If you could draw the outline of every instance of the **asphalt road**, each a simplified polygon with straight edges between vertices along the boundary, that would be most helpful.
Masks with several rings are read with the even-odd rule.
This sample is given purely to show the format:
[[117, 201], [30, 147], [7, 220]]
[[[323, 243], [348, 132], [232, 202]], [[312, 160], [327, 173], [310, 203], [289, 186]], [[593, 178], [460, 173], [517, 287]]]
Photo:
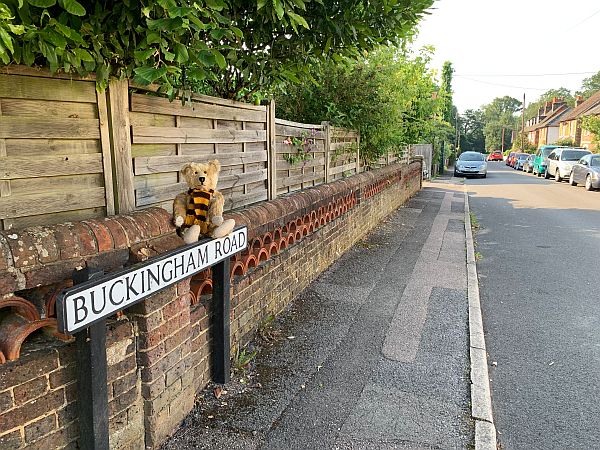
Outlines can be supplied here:
[[467, 179], [471, 210], [480, 222], [480, 230], [475, 234], [476, 251], [482, 255], [478, 265], [482, 310], [489, 358], [493, 408], [499, 441], [503, 449], [581, 449], [600, 448], [600, 288], [600, 192], [586, 192], [583, 187], [571, 187], [566, 182], [558, 183], [513, 170], [499, 162], [489, 164], [488, 179]]

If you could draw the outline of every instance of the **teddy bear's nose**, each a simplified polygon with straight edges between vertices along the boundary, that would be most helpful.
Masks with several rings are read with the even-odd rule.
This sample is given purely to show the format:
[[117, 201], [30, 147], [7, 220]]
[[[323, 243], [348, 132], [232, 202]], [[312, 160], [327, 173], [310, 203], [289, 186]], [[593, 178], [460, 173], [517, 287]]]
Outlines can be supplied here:
[[200, 183], [204, 183], [205, 179], [205, 177], [199, 177], [199, 179]]

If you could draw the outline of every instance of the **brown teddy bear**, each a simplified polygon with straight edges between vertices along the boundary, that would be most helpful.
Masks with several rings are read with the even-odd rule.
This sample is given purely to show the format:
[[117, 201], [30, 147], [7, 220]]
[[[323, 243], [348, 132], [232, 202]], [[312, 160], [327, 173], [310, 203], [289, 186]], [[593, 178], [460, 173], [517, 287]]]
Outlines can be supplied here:
[[180, 230], [186, 245], [195, 242], [202, 236], [218, 238], [228, 235], [233, 230], [235, 223], [234, 219], [223, 220], [224, 199], [222, 194], [216, 190], [220, 167], [219, 160], [211, 160], [208, 164], [196, 163], [189, 163], [182, 168], [181, 173], [189, 187], [188, 191], [180, 194], [175, 198], [173, 207], [175, 224]]

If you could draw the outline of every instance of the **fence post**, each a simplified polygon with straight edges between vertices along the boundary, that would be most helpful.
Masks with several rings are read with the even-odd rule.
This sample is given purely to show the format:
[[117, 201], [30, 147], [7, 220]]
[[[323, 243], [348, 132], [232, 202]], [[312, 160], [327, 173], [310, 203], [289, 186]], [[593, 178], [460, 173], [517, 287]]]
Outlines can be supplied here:
[[357, 145], [356, 156], [356, 172], [357, 174], [360, 173], [361, 169], [360, 157], [360, 134], [357, 130], [357, 136], [356, 141]]
[[134, 176], [131, 149], [131, 133], [129, 115], [129, 86], [127, 80], [112, 80], [109, 85], [108, 92], [108, 109], [110, 124], [110, 130], [114, 175], [114, 180], [116, 211], [119, 214], [131, 212], [135, 209], [135, 198], [133, 178]]
[[324, 121], [320, 123], [323, 127], [323, 131], [325, 138], [324, 138], [325, 172], [325, 183], [328, 183], [330, 180], [330, 163], [331, 141], [331, 127], [329, 122]]
[[267, 118], [268, 152], [268, 191], [269, 199], [272, 200], [277, 197], [277, 164], [276, 141], [276, 124], [275, 101], [271, 100], [267, 110], [268, 113]]

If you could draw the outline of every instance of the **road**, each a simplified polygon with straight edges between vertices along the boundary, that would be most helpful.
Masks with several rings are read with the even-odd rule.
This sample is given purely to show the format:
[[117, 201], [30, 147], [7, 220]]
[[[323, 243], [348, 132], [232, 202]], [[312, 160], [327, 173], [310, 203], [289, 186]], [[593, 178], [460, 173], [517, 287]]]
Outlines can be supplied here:
[[472, 211], [479, 221], [480, 229], [475, 235], [476, 250], [481, 256], [478, 267], [482, 308], [489, 360], [493, 407], [499, 441], [502, 449], [581, 449], [600, 448], [600, 274], [598, 268], [600, 253], [600, 192], [586, 192], [584, 188], [542, 179], [509, 168], [500, 162], [489, 163], [488, 178], [466, 180]]

